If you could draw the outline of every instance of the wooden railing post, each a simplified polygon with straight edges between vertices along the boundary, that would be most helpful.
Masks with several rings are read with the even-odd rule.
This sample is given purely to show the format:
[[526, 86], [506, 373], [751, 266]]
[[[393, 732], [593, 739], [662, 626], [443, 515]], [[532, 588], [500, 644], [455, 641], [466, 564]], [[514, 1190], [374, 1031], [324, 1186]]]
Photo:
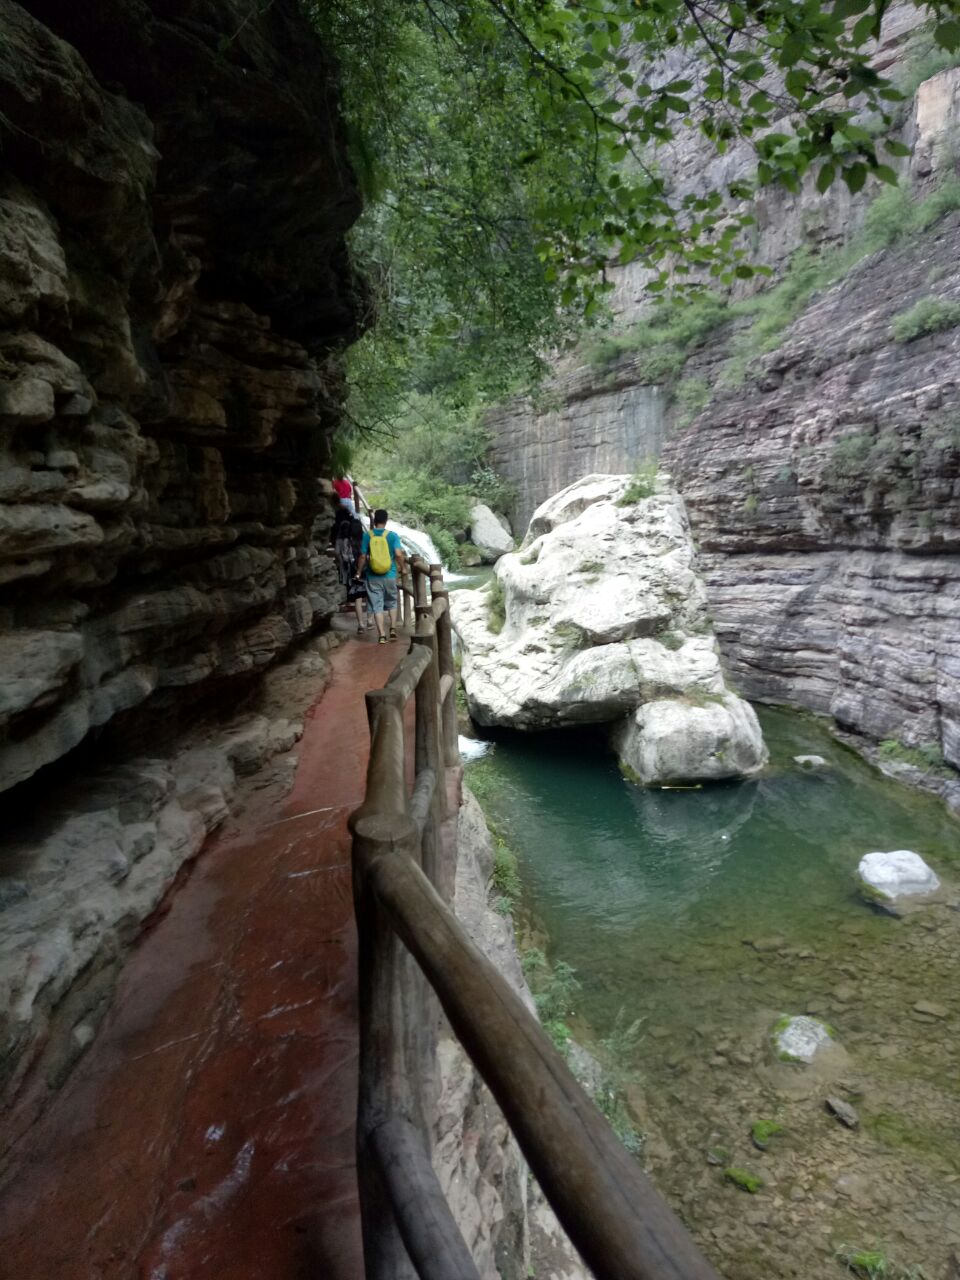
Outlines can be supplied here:
[[353, 887], [358, 940], [359, 992], [359, 1087], [356, 1142], [358, 1182], [366, 1280], [416, 1280], [417, 1275], [404, 1246], [375, 1148], [374, 1135], [379, 1127], [397, 1116], [409, 1118], [416, 1114], [412, 1079], [405, 1060], [405, 1024], [401, 995], [410, 980], [410, 959], [373, 891], [369, 872], [384, 856], [416, 857], [417, 832], [411, 820], [400, 817], [371, 814], [353, 818]]
[[387, 909], [391, 923], [418, 961], [459, 1040], [496, 1099], [531, 1168], [570, 1239], [597, 1280], [720, 1280], [717, 1274], [579, 1084], [522, 999], [469, 936], [415, 863], [385, 855], [369, 871], [378, 901]]
[[433, 583], [433, 597], [446, 600], [446, 607], [436, 620], [438, 659], [440, 676], [450, 675], [453, 685], [442, 701], [441, 714], [443, 760], [446, 767], [454, 767], [460, 764], [459, 739], [456, 703], [456, 684], [457, 678], [453, 652], [452, 631], [449, 604], [449, 594], [442, 581]]
[[446, 789], [444, 783], [444, 768], [441, 744], [440, 701], [440, 681], [437, 648], [436, 626], [428, 611], [427, 615], [418, 617], [416, 633], [413, 639], [413, 645], [425, 647], [430, 652], [430, 660], [417, 684], [416, 693], [416, 725], [415, 770], [418, 774], [425, 769], [432, 769], [438, 781], [431, 806], [429, 819], [424, 825], [422, 845], [422, 866], [431, 883], [438, 885], [440, 876], [439, 857], [439, 828], [446, 814]]
[[423, 561], [416, 560], [413, 565], [413, 579], [415, 611], [418, 619], [429, 611], [428, 582], [428, 572], [422, 567]]
[[414, 603], [413, 594], [414, 588], [413, 575], [408, 563], [402, 575], [402, 584], [404, 588], [401, 592], [403, 600], [403, 624], [412, 631], [414, 623]]
[[402, 690], [389, 684], [383, 688], [369, 691], [365, 696], [371, 741], [364, 801], [355, 816], [369, 812], [387, 814], [407, 814], [406, 777], [403, 713], [405, 702]]

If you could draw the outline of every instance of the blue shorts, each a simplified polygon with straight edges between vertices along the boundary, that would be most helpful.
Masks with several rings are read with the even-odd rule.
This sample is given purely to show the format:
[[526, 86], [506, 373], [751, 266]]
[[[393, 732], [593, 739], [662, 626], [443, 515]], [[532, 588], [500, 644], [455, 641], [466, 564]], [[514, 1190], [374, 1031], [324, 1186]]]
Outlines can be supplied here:
[[397, 607], [398, 600], [397, 581], [396, 577], [377, 576], [368, 576], [366, 583], [369, 609], [376, 614], [380, 614]]

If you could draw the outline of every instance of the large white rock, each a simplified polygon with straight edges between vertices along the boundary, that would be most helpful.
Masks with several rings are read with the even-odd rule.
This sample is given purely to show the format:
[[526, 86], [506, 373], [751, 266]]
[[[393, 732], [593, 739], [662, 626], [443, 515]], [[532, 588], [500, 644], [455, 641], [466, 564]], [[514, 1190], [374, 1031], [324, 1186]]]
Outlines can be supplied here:
[[763, 767], [767, 760], [767, 753], [755, 712], [747, 702], [733, 694], [726, 693], [699, 699], [661, 699], [641, 705], [618, 735], [618, 749], [621, 762], [631, 777], [645, 785], [678, 781], [709, 781], [749, 775]]
[[[677, 776], [722, 778], [756, 770], [766, 759], [756, 718], [749, 707], [726, 691], [706, 606], [705, 586], [694, 568], [694, 551], [682, 499], [660, 479], [651, 497], [621, 505], [630, 482], [629, 476], [591, 475], [546, 501], [535, 513], [522, 548], [497, 562], [495, 583], [486, 591], [456, 593], [450, 603], [463, 654], [462, 674], [471, 714], [481, 724], [533, 729], [558, 725], [616, 722], [631, 717], [623, 739], [670, 764], [634, 769], [645, 781]], [[652, 707], [641, 735], [632, 713], [643, 704]], [[502, 608], [502, 628], [496, 629], [498, 597]]]
[[858, 876], [862, 889], [869, 898], [893, 902], [902, 898], [929, 894], [940, 888], [940, 881], [933, 871], [917, 853], [907, 850], [885, 851], [872, 852], [865, 855], [858, 864]]
[[810, 1064], [822, 1050], [829, 1048], [833, 1043], [833, 1038], [828, 1027], [817, 1019], [807, 1016], [797, 1016], [781, 1020], [775, 1027], [772, 1034], [775, 1051], [779, 1057], [785, 1060]]
[[505, 520], [494, 512], [485, 504], [478, 502], [471, 509], [470, 539], [485, 563], [493, 563], [501, 556], [513, 550], [515, 543], [509, 526]]

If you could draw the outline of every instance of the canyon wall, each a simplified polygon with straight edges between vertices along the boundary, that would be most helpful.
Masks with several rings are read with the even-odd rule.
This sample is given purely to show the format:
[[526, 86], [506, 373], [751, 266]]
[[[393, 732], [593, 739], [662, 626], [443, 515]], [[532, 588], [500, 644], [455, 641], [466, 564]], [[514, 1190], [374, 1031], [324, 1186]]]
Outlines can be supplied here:
[[[924, 230], [868, 254], [832, 286], [820, 288], [765, 354], [759, 354], [731, 379], [728, 359], [752, 321], [733, 312], [688, 353], [681, 374], [665, 386], [649, 385], [643, 347], [592, 369], [579, 352], [562, 356], [539, 402], [516, 401], [491, 415], [497, 465], [516, 487], [516, 517], [522, 523], [550, 493], [595, 470], [630, 472], [645, 460], [662, 458], [685, 498], [701, 554], [718, 639], [732, 674], [744, 695], [832, 714], [839, 724], [860, 734], [925, 747], [960, 766], [960, 451], [959, 328], [954, 326], [897, 341], [893, 320], [932, 294], [948, 307], [960, 301], [960, 215], [950, 211]], [[854, 198], [841, 186], [820, 198], [809, 179], [798, 194], [767, 191], [758, 205], [753, 252], [784, 276], [798, 247], [816, 257], [854, 241], [879, 188]], [[960, 134], [960, 69], [934, 75], [919, 86], [900, 131], [912, 154], [901, 165], [902, 180], [921, 199], [956, 180], [956, 141]], [[697, 190], [746, 170], [744, 153], [711, 159], [692, 136], [675, 144], [664, 165], [676, 189]], [[618, 273], [613, 303], [621, 329], [645, 313], [644, 270], [636, 264]], [[901, 5], [890, 12], [875, 62], [888, 70], [907, 61], [911, 16]], [[706, 407], [682, 404], [682, 378], [702, 386]], [[741, 285], [739, 299], [759, 285]]]
[[834, 717], [839, 724], [872, 737], [938, 747], [949, 762], [960, 766], [960, 327], [898, 343], [891, 335], [893, 319], [930, 291], [931, 274], [936, 274], [936, 295], [960, 304], [960, 214], [954, 213], [901, 249], [874, 255], [814, 301], [740, 389], [717, 392], [705, 412], [668, 444], [666, 457], [696, 530], [718, 639], [743, 694], [764, 701], [791, 702]]
[[[554, 355], [551, 374], [537, 397], [518, 397], [492, 410], [487, 419], [493, 438], [493, 464], [512, 485], [516, 497], [510, 513], [515, 530], [523, 530], [540, 501], [592, 472], [631, 472], [642, 462], [658, 458], [678, 418], [668, 390], [645, 377], [642, 352], [593, 368], [585, 355], [591, 344], [589, 337], [579, 349]], [[800, 245], [818, 251], [842, 244], [856, 232], [877, 189], [876, 183], [859, 196], [852, 196], [842, 182], [835, 183], [824, 196], [817, 192], [812, 174], [795, 194], [778, 187], [762, 189], [750, 207], [755, 220], [747, 246], [753, 258], [782, 273]], [[721, 156], [694, 130], [679, 129], [673, 141], [657, 151], [657, 161], [672, 194], [702, 194], [753, 175], [757, 158], [749, 144], [734, 144]], [[944, 158], [934, 143], [949, 123], [952, 106], [928, 85], [912, 104], [899, 136], [914, 152], [910, 162], [892, 161], [926, 182]], [[645, 288], [654, 273], [639, 260], [609, 271], [614, 330], [621, 330], [650, 312], [651, 298]], [[908, 60], [911, 37], [920, 19], [914, 7], [894, 3], [885, 16], [883, 37], [874, 55], [875, 66], [892, 75]], [[682, 74], [696, 80], [698, 74], [679, 52], [660, 71], [664, 80]], [[737, 283], [732, 295], [741, 299], [767, 285], [763, 277]], [[631, 69], [645, 79], [651, 71], [638, 63]]]
[[174, 722], [210, 690], [262, 669], [334, 609], [336, 578], [312, 536], [329, 507], [318, 478], [343, 393], [335, 350], [355, 331], [356, 293], [343, 238], [360, 205], [345, 153], [331, 65], [294, 0], [256, 7], [238, 0], [104, 0], [87, 7], [65, 0], [0, 1], [0, 379], [0, 790], [15, 787], [124, 713], [141, 727]]

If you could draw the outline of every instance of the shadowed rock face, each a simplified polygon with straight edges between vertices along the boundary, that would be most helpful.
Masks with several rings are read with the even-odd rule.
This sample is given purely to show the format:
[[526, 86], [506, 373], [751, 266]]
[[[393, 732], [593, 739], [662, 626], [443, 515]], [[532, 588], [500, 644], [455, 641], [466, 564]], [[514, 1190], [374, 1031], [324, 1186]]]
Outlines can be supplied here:
[[134, 708], [176, 710], [219, 681], [256, 672], [334, 608], [335, 577], [313, 542], [328, 515], [318, 476], [341, 400], [341, 376], [331, 350], [355, 332], [356, 294], [343, 238], [360, 207], [341, 138], [333, 70], [294, 0], [277, 0], [262, 13], [239, 0], [107, 0], [93, 7], [39, 0], [26, 8], [0, 0], [0, 134], [6, 166], [0, 189], [0, 647], [7, 660], [0, 706], [0, 789], [14, 785], [77, 745], [93, 729]]

